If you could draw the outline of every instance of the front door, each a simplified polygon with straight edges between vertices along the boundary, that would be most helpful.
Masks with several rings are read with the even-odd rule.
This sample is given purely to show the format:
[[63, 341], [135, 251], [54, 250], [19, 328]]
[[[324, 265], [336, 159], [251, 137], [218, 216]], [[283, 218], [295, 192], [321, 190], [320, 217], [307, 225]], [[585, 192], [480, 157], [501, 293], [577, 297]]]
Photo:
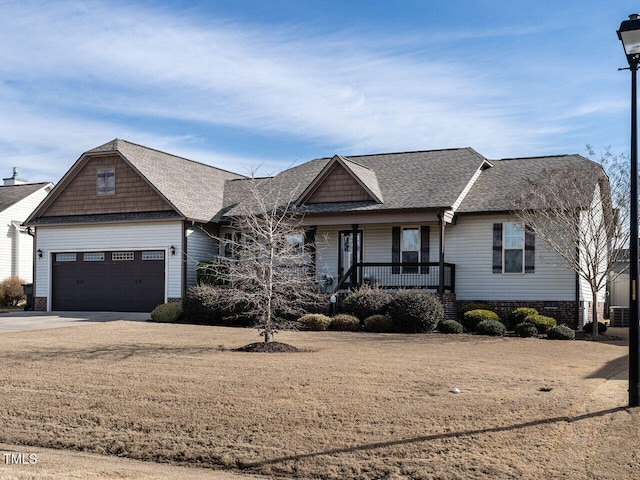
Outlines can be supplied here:
[[[338, 254], [338, 273], [340, 280], [346, 274], [351, 267], [353, 262], [353, 231], [351, 230], [339, 231]], [[357, 261], [358, 263], [362, 262], [363, 243], [362, 238], [362, 230], [358, 230], [356, 235], [357, 251]], [[345, 288], [350, 288], [350, 279], [347, 279], [345, 283], [343, 284]]]

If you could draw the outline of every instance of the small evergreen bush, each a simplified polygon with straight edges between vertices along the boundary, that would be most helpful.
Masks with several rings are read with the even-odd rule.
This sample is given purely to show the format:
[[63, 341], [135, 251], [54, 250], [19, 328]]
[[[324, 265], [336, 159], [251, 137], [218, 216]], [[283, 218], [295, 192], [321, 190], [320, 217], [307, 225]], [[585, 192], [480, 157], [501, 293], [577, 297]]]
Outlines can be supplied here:
[[[582, 328], [583, 331], [590, 334], [593, 332], [593, 322], [587, 322]], [[600, 334], [602, 334], [606, 332], [608, 328], [607, 325], [599, 321], [597, 327], [599, 335]]]
[[14, 307], [16, 306], [25, 300], [23, 285], [25, 281], [16, 276], [11, 276], [4, 279], [0, 284], [0, 306], [5, 307]]
[[364, 321], [364, 327], [365, 331], [369, 332], [384, 333], [391, 333], [394, 331], [393, 324], [391, 320], [388, 316], [379, 314], [367, 317]]
[[350, 294], [340, 303], [340, 312], [353, 315], [362, 320], [373, 315], [380, 314], [384, 314], [387, 306], [393, 297], [390, 294], [383, 291], [381, 289], [364, 286], [358, 290]]
[[552, 328], [548, 331], [547, 336], [548, 339], [557, 340], [573, 340], [575, 337], [575, 332], [570, 328], [564, 325], [560, 325]]
[[438, 323], [437, 329], [440, 333], [449, 334], [457, 334], [463, 332], [463, 325], [458, 322], [454, 320], [445, 320]]
[[361, 331], [361, 325], [360, 321], [356, 316], [348, 314], [342, 313], [336, 315], [330, 319], [330, 323], [327, 330], [342, 331]]
[[481, 335], [496, 336], [502, 336], [506, 331], [506, 327], [501, 321], [497, 320], [483, 320], [476, 325], [475, 332]]
[[536, 327], [539, 333], [547, 333], [549, 329], [555, 327], [557, 323], [555, 319], [551, 317], [535, 314], [537, 315], [531, 315], [525, 318], [524, 322], [530, 323]]
[[538, 330], [534, 324], [525, 321], [517, 325], [514, 330], [517, 335], [524, 338], [529, 337], [533, 337], [538, 334]]
[[469, 311], [476, 310], [484, 310], [494, 312], [495, 310], [491, 305], [483, 303], [469, 303], [460, 308], [459, 317], [462, 322], [464, 321], [464, 314]]
[[164, 303], [159, 305], [154, 308], [150, 315], [151, 320], [155, 322], [166, 323], [177, 323], [181, 320], [182, 314], [182, 307], [181, 302], [171, 302], [169, 303]]
[[486, 310], [473, 310], [467, 311], [464, 315], [463, 326], [469, 331], [475, 331], [479, 323], [486, 320], [496, 321], [500, 320], [499, 316], [494, 312]]
[[327, 330], [331, 322], [331, 318], [325, 315], [321, 314], [307, 314], [298, 319], [298, 322], [303, 330], [320, 331]]
[[433, 294], [410, 291], [403, 291], [393, 295], [391, 301], [387, 307], [387, 312], [393, 323], [395, 330], [401, 333], [422, 333], [433, 330], [440, 320], [444, 319], [444, 309], [439, 299]]
[[510, 312], [507, 318], [507, 322], [510, 328], [514, 328], [518, 324], [524, 322], [526, 318], [532, 315], [538, 315], [539, 313], [536, 309], [532, 308], [524, 307], [519, 307]]

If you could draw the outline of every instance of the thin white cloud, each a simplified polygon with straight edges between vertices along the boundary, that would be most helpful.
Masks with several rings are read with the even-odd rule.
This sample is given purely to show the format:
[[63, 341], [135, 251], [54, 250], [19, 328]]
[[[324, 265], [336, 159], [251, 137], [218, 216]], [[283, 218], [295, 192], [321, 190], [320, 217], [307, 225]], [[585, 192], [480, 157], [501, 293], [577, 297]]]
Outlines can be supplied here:
[[[7, 107], [0, 110], [0, 145], [8, 145], [11, 152], [0, 164], [50, 149], [52, 156], [77, 158], [81, 151], [118, 136], [183, 155], [185, 151], [203, 158], [189, 132], [189, 124], [229, 127], [341, 146], [347, 153], [470, 146], [489, 156], [510, 156], [546, 144], [549, 132], [570, 131], [570, 125], [554, 123], [568, 107], [560, 92], [547, 106], [531, 103], [507, 86], [513, 79], [499, 62], [508, 52], [495, 51], [496, 65], [475, 65], [464, 58], [454, 61], [443, 55], [438, 44], [463, 40], [532, 34], [544, 27], [534, 25], [525, 30], [508, 29], [399, 36], [385, 40], [368, 33], [337, 32], [326, 35], [305, 31], [300, 26], [272, 31], [220, 21], [196, 18], [143, 4], [92, 1], [88, 2], [7, 2], [0, 4], [0, 31], [4, 31], [0, 49], [0, 99]], [[258, 162], [222, 151], [204, 156], [224, 168], [255, 167]], [[154, 121], [184, 122], [179, 134], [167, 135], [153, 129]], [[577, 108], [583, 115], [608, 107], [592, 101]], [[42, 163], [41, 170], [55, 172]]]

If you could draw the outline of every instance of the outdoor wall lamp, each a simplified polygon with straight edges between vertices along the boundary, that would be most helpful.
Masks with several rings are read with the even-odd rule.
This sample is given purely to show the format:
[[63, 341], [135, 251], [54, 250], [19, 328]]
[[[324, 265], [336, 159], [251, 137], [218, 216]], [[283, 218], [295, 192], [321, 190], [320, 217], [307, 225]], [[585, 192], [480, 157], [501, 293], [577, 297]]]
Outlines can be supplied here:
[[176, 254], [176, 250], [174, 246], [172, 245], [169, 250], [170, 250], [171, 255], [174, 256]]
[[635, 407], [640, 404], [640, 395], [639, 389], [640, 381], [640, 354], [638, 306], [638, 189], [637, 182], [638, 178], [637, 153], [637, 71], [640, 60], [640, 15], [632, 14], [629, 19], [622, 22], [617, 34], [623, 45], [632, 76], [631, 95], [631, 133], [630, 166], [630, 234], [629, 246], [630, 260], [629, 272], [630, 276], [629, 307], [629, 407]]
[[37, 252], [38, 257], [41, 258], [43, 257], [43, 251], [40, 249], [38, 249]]

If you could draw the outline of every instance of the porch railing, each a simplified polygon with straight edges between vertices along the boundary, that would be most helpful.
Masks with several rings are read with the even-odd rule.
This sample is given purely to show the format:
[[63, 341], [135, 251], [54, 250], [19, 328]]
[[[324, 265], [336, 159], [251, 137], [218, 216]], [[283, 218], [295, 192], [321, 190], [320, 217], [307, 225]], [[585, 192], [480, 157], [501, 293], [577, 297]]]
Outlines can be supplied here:
[[[362, 262], [351, 266], [338, 281], [335, 291], [366, 285], [387, 289], [410, 289], [417, 288], [438, 290], [440, 280], [440, 266], [438, 262], [400, 263], [370, 262]], [[454, 293], [455, 289], [455, 264], [444, 263], [444, 291]], [[356, 270], [356, 285], [351, 285], [354, 269]]]

